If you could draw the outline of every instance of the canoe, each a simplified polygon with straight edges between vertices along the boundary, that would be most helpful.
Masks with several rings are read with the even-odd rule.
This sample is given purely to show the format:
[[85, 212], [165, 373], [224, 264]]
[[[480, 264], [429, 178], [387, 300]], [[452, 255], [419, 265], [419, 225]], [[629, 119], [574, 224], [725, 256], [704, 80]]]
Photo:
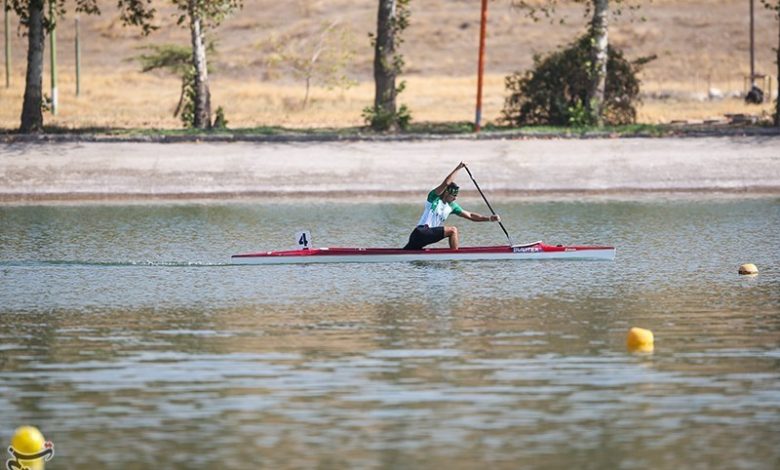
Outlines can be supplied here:
[[610, 246], [577, 246], [547, 245], [540, 241], [528, 244], [478, 247], [462, 247], [456, 250], [445, 248], [433, 248], [418, 250], [406, 250], [395, 248], [315, 248], [281, 251], [271, 251], [232, 255], [231, 260], [232, 264], [253, 265], [335, 263], [370, 263], [426, 261], [482, 261], [505, 260], [539, 260], [554, 259], [577, 260], [613, 260], [615, 256], [615, 248]]

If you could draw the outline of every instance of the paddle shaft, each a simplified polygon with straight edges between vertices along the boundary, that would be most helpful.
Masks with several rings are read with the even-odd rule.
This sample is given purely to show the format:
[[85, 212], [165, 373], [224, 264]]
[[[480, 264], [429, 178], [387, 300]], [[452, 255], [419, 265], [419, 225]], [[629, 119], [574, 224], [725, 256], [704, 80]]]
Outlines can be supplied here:
[[[497, 215], [476, 181], [467, 166], [464, 166], [465, 169], [475, 186], [493, 215]], [[501, 221], [499, 219], [498, 223], [501, 228], [505, 234], [510, 244], [510, 245], [514, 245], [511, 237]]]

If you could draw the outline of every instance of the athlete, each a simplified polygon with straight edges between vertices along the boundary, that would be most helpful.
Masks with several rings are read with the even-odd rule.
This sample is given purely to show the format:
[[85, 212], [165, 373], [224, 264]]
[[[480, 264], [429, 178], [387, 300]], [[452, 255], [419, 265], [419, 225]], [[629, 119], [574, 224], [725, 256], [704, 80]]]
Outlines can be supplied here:
[[466, 166], [466, 162], [461, 162], [444, 180], [441, 184], [428, 193], [423, 212], [418, 224], [410, 235], [408, 243], [403, 249], [408, 250], [418, 250], [430, 244], [435, 243], [445, 238], [449, 238], [449, 245], [451, 249], [459, 249], [458, 229], [454, 226], [445, 226], [444, 223], [448, 216], [452, 213], [475, 222], [499, 222], [501, 218], [497, 215], [486, 216], [462, 209], [455, 201], [458, 195], [459, 187], [453, 180], [457, 172]]

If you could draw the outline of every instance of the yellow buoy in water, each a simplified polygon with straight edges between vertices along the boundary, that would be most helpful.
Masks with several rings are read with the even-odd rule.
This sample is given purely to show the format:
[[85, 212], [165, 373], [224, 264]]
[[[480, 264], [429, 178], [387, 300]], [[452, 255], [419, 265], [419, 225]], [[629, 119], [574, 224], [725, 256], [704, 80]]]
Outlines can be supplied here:
[[742, 275], [753, 275], [758, 274], [758, 270], [756, 266], [754, 264], [750, 263], [745, 263], [747, 264], [742, 264], [739, 269], [739, 274]]
[[627, 336], [626, 343], [627, 347], [630, 352], [652, 352], [654, 348], [654, 337], [652, 331], [645, 329], [636, 327], [632, 327], [629, 331]]
[[[15, 431], [11, 441], [11, 446], [17, 452], [29, 455], [37, 453], [44, 450], [45, 440], [41, 432], [35, 426], [22, 426]], [[42, 470], [44, 467], [44, 459], [40, 458], [35, 460], [21, 460], [18, 462], [33, 470]]]

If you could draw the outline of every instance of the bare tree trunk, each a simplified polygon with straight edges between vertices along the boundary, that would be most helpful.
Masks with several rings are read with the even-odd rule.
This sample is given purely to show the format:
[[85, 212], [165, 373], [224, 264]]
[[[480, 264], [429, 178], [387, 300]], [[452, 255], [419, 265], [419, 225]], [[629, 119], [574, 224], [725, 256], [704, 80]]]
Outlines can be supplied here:
[[[396, 14], [396, 0], [380, 0], [379, 3], [374, 63], [375, 93], [374, 110], [378, 113], [396, 115], [396, 68], [394, 63], [395, 47], [395, 42], [393, 26]], [[394, 119], [389, 130], [398, 130], [398, 125]]]
[[589, 95], [588, 109], [595, 123], [600, 127], [604, 125], [603, 108], [605, 97], [606, 80], [607, 74], [608, 48], [608, 13], [609, 9], [608, 0], [593, 0], [594, 6], [594, 14], [591, 25], [591, 36], [593, 43], [593, 57], [592, 80], [591, 89]]
[[311, 75], [307, 75], [305, 81], [306, 88], [305, 92], [305, 96], [303, 102], [302, 107], [304, 110], [307, 106], [309, 97], [310, 89]]
[[173, 114], [173, 117], [177, 117], [183, 108], [186, 91], [186, 78], [183, 78], [181, 87], [180, 98], [176, 107]]
[[208, 82], [208, 77], [206, 55], [206, 51], [204, 43], [201, 18], [197, 6], [197, 0], [189, 0], [189, 7], [190, 25], [193, 56], [193, 64], [195, 68], [195, 81], [194, 85], [195, 91], [194, 127], [200, 129], [211, 129], [210, 114], [210, 94]]
[[42, 104], [42, 79], [45, 31], [44, 33], [44, 0], [29, 0], [28, 50], [26, 80], [24, 98], [21, 118], [20, 133], [34, 133], [42, 131], [43, 127]]

